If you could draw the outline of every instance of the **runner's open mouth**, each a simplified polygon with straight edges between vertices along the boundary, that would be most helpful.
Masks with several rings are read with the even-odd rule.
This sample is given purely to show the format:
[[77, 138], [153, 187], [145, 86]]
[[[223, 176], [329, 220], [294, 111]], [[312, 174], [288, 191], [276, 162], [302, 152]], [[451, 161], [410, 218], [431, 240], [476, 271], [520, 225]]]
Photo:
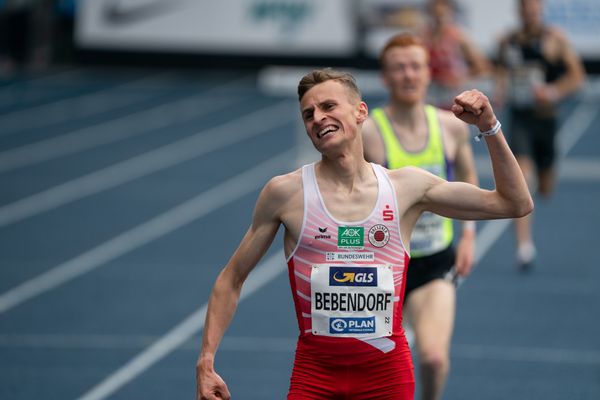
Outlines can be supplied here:
[[339, 128], [336, 126], [330, 125], [320, 130], [317, 134], [317, 138], [321, 139], [322, 138], [328, 134], [337, 131]]

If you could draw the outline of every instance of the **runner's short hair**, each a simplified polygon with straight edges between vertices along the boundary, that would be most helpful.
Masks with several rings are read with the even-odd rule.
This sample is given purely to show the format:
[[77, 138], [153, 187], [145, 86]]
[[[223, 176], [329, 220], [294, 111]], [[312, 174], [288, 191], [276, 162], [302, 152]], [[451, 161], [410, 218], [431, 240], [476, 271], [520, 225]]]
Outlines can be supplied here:
[[418, 36], [410, 32], [402, 32], [395, 35], [388, 40], [381, 51], [379, 57], [379, 62], [381, 67], [385, 67], [384, 62], [385, 56], [392, 48], [401, 47], [420, 46], [425, 50], [427, 57], [427, 62], [429, 62], [429, 54], [427, 48], [424, 43], [422, 39]]
[[317, 85], [332, 80], [341, 83], [350, 93], [354, 97], [356, 97], [359, 101], [362, 97], [354, 76], [347, 72], [340, 71], [329, 68], [324, 68], [311, 71], [301, 79], [298, 85], [298, 93], [299, 101], [302, 100], [303, 96], [312, 88]]

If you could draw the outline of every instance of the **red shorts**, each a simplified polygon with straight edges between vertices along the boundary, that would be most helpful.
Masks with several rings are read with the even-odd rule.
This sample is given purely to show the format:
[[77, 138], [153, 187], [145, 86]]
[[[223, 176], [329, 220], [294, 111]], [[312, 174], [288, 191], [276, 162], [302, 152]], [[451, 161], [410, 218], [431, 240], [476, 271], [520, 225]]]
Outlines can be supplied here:
[[[314, 346], [308, 345], [299, 340], [287, 400], [332, 400], [337, 399], [368, 400], [413, 400], [415, 387], [413, 365], [408, 346], [403, 336], [394, 349], [386, 354], [374, 348], [367, 358], [363, 354], [357, 359], [354, 353], [343, 355], [334, 356], [315, 351]], [[364, 347], [368, 345], [361, 343]]]

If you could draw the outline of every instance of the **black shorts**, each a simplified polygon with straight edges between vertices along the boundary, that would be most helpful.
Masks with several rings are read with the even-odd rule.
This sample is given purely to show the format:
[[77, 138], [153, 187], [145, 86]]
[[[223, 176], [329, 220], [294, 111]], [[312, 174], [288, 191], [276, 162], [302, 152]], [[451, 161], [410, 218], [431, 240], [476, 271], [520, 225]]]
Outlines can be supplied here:
[[455, 253], [453, 247], [451, 246], [446, 249], [432, 255], [410, 259], [406, 279], [405, 302], [411, 291], [432, 281], [438, 279], [444, 279], [449, 271], [452, 269], [455, 263]]
[[547, 116], [541, 117], [537, 115], [534, 110], [527, 110], [511, 109], [510, 118], [509, 142], [511, 149], [516, 156], [522, 155], [529, 156], [533, 159], [538, 170], [542, 170], [547, 169], [553, 166], [555, 158], [555, 139], [557, 127], [557, 120], [555, 116]]

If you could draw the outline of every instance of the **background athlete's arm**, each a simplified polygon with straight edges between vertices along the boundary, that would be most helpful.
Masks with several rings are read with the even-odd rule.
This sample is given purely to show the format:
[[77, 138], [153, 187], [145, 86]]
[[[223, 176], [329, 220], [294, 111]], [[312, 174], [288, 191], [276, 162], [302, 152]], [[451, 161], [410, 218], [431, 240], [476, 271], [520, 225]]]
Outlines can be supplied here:
[[[469, 129], [465, 124], [455, 119], [454, 132], [452, 132], [457, 144], [455, 159], [454, 158], [456, 179], [458, 181], [469, 183], [477, 186], [479, 185], [471, 143]], [[455, 264], [457, 273], [462, 277], [466, 276], [470, 273], [474, 260], [476, 231], [474, 221], [463, 221], [461, 235], [456, 246], [456, 255]]]
[[585, 71], [581, 60], [568, 41], [566, 35], [557, 29], [553, 28], [549, 28], [548, 39], [556, 48], [557, 57], [564, 63], [565, 69], [565, 73], [558, 79], [551, 83], [538, 86], [534, 90], [535, 95], [538, 100], [543, 103], [553, 103], [558, 101], [571, 94], [582, 86], [585, 76]]
[[202, 347], [196, 367], [197, 387], [197, 400], [226, 399], [231, 397], [224, 381], [214, 370], [215, 353], [224, 334], [231, 321], [236, 310], [242, 286], [248, 275], [268, 249], [277, 233], [280, 223], [278, 213], [281, 207], [282, 198], [276, 182], [278, 178], [274, 178], [264, 188], [257, 201], [251, 225], [234, 254], [219, 275], [215, 283], [209, 300], [202, 342]]
[[490, 72], [491, 68], [490, 64], [486, 57], [469, 38], [464, 32], [460, 31], [459, 42], [462, 51], [469, 67], [469, 78], [477, 78]]

